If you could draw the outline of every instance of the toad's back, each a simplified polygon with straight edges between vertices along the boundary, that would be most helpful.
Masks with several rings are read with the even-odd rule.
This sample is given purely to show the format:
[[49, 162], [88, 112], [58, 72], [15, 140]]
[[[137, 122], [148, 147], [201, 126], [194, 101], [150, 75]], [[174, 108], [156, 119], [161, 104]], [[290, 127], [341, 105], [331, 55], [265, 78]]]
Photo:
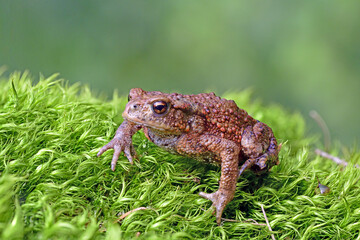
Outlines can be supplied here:
[[244, 130], [248, 125], [253, 125], [258, 122], [253, 118], [244, 110], [238, 107], [234, 101], [221, 98], [217, 96], [213, 93], [204, 93], [193, 95], [185, 95], [174, 93], [168, 95], [168, 97], [174, 100], [178, 100], [183, 99], [193, 104], [193, 108], [197, 109], [196, 114], [204, 118], [204, 123], [205, 131], [209, 134], [219, 136], [235, 142], [240, 145], [241, 141], [241, 137]]

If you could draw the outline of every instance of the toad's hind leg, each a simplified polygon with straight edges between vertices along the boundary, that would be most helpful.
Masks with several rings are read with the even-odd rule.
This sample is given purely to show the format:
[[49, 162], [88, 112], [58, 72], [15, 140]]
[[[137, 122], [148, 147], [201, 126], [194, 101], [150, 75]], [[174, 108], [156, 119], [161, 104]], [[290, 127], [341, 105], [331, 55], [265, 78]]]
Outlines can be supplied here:
[[270, 128], [266, 125], [258, 121], [254, 126], [248, 126], [244, 131], [242, 138], [242, 153], [245, 158], [248, 158], [242, 166], [240, 167], [238, 177], [247, 169], [252, 168], [257, 172], [261, 172], [266, 170], [270, 168], [274, 165], [278, 164], [278, 156], [279, 148], [276, 140]]
[[221, 175], [219, 183], [219, 189], [213, 193], [207, 193], [201, 192], [199, 195], [212, 201], [216, 211], [216, 220], [218, 225], [220, 225], [222, 214], [226, 206], [233, 198], [235, 194], [237, 180], [238, 178], [238, 162], [240, 150], [238, 146], [234, 142], [211, 135], [204, 135], [200, 136], [184, 136], [177, 144], [177, 151], [181, 154], [196, 157], [207, 156], [210, 154], [221, 161]]

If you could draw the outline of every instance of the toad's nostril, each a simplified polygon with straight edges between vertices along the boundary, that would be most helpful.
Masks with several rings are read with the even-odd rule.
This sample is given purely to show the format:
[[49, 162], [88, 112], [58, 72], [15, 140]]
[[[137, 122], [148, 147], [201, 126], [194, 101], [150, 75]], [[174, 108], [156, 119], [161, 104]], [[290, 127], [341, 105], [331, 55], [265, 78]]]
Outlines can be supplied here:
[[140, 106], [137, 104], [133, 104], [132, 107], [133, 110], [135, 110]]

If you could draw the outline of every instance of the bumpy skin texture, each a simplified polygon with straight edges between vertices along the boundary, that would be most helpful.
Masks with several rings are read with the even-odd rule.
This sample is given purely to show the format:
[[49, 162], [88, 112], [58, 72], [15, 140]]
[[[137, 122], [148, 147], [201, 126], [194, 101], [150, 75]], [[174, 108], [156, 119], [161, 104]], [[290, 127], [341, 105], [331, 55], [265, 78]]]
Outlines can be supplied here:
[[115, 149], [110, 169], [114, 170], [119, 156], [123, 151], [131, 164], [136, 154], [132, 144], [132, 137], [138, 130], [142, 129], [148, 139], [157, 145], [171, 152], [201, 160], [213, 164], [221, 165], [221, 176], [218, 190], [210, 194], [202, 192], [199, 195], [212, 201], [216, 211], [216, 220], [220, 225], [222, 213], [225, 207], [234, 197], [237, 180], [243, 171], [250, 168], [257, 172], [265, 171], [278, 163], [278, 145], [272, 131], [267, 125], [256, 120], [249, 116], [245, 110], [238, 108], [234, 101], [219, 98], [213, 93], [204, 93], [196, 95], [183, 95], [175, 93], [170, 94], [154, 91], [149, 93], [139, 88], [135, 88], [130, 91], [128, 103], [123, 114], [124, 121], [118, 129], [114, 138], [98, 152], [98, 156], [110, 149]]

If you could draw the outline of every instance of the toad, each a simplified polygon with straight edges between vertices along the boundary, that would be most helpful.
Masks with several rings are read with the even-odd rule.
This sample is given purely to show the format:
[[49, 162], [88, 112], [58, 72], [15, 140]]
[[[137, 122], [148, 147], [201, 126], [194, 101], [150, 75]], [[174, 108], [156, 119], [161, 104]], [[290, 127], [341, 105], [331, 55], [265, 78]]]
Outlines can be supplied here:
[[212, 164], [221, 165], [221, 175], [219, 183], [219, 189], [213, 193], [199, 192], [200, 196], [212, 201], [216, 211], [216, 222], [220, 224], [223, 211], [226, 206], [234, 197], [238, 177], [247, 169], [251, 169], [257, 172], [262, 172], [267, 170], [278, 163], [278, 156], [279, 148], [271, 128], [265, 124], [253, 118], [244, 110], [238, 107], [234, 101], [221, 98], [212, 93], [203, 93], [195, 95], [184, 95], [176, 93], [167, 94], [157, 91], [145, 91], [139, 88], [135, 88], [130, 90], [126, 107], [122, 115], [124, 120], [117, 130], [113, 139], [107, 144], [101, 148], [97, 155], [99, 156], [109, 149], [114, 149], [110, 168], [114, 171], [119, 156], [123, 152], [132, 165], [136, 154], [132, 142], [132, 137], [138, 130], [142, 129], [149, 140], [158, 146], [170, 152], [197, 159]]

